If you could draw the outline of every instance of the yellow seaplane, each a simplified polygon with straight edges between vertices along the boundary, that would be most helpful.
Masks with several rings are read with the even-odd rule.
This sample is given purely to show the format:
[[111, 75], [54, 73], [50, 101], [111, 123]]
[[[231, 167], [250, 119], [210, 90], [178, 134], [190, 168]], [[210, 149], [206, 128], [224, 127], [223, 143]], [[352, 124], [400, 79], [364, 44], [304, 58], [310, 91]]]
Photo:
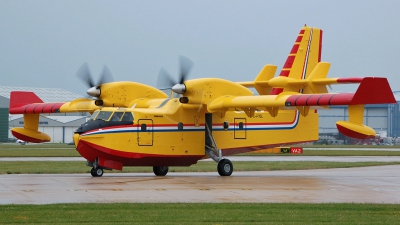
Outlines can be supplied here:
[[[396, 103], [386, 77], [326, 78], [331, 64], [321, 61], [322, 29], [304, 26], [300, 31], [279, 75], [274, 77], [277, 65], [265, 65], [253, 81], [237, 82], [216, 78], [185, 79], [193, 63], [187, 58], [181, 57], [181, 73], [178, 81], [174, 81], [166, 72], [161, 71], [157, 88], [139, 83], [127, 81], [94, 84], [86, 72], [79, 76], [87, 81], [90, 87], [87, 93], [96, 99], [79, 99], [63, 103], [45, 103], [32, 92], [11, 91], [9, 114], [24, 114], [24, 128], [12, 128], [12, 133], [16, 138], [29, 142], [50, 142], [50, 136], [38, 131], [39, 113], [50, 113], [89, 112], [91, 116], [90, 120], [80, 126], [75, 132], [73, 139], [77, 150], [87, 161], [87, 165], [92, 167], [91, 174], [95, 177], [102, 177], [104, 169], [122, 170], [124, 166], [151, 166], [156, 176], [165, 176], [168, 172], [169, 166], [190, 166], [205, 158], [212, 158], [217, 164], [217, 171], [222, 176], [230, 176], [233, 171], [233, 165], [227, 156], [283, 145], [310, 142], [318, 140], [318, 109], [325, 109], [335, 105], [348, 105], [349, 121], [337, 121], [337, 130], [350, 137], [364, 139], [377, 135], [373, 129], [363, 124], [364, 104]], [[358, 90], [353, 93], [328, 93], [327, 85], [358, 83]], [[164, 93], [163, 89], [171, 89], [171, 97]], [[84, 65], [79, 71], [87, 71]], [[255, 89], [259, 94], [254, 94], [251, 88]]]

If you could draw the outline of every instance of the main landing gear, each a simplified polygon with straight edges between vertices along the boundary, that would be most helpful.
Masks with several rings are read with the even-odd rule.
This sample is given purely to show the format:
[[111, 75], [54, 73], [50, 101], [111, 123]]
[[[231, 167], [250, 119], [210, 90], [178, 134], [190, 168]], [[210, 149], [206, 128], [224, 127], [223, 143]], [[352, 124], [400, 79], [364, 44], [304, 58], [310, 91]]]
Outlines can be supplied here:
[[233, 166], [230, 160], [228, 159], [223, 159], [218, 162], [218, 167], [217, 165], [218, 172], [220, 176], [230, 176], [232, 174], [233, 170]]
[[208, 113], [206, 113], [205, 118], [206, 122], [205, 127], [205, 151], [206, 155], [207, 155], [216, 162], [218, 163], [217, 168], [218, 172], [220, 176], [229, 176], [232, 174], [233, 170], [233, 166], [231, 161], [222, 157], [222, 153], [220, 149], [218, 149], [217, 145], [212, 133], [212, 114]]
[[169, 167], [167, 166], [153, 166], [153, 171], [156, 176], [164, 176], [168, 173]]

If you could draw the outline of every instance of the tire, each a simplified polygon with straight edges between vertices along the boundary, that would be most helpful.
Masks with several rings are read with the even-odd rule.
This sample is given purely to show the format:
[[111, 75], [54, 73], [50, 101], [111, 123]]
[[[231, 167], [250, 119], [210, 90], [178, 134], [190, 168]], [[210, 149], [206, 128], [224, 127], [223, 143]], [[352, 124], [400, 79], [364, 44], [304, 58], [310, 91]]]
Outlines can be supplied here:
[[93, 167], [90, 172], [93, 177], [96, 177], [95, 169]]
[[102, 168], [92, 168], [91, 171], [91, 175], [94, 177], [100, 177], [102, 176], [104, 171], [103, 170]]
[[217, 165], [218, 172], [220, 176], [230, 176], [232, 174], [233, 170], [233, 166], [230, 160], [228, 159], [222, 159], [222, 160], [218, 162], [218, 167]]
[[164, 176], [168, 173], [169, 167], [167, 166], [153, 166], [153, 171], [156, 176]]

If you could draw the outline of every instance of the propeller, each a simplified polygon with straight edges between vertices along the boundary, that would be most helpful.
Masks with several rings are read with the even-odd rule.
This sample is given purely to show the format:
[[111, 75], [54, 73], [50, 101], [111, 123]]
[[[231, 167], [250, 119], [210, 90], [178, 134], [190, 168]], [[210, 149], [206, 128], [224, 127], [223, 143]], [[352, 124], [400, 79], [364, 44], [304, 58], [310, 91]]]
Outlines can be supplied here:
[[98, 81], [96, 85], [93, 80], [93, 76], [92, 76], [87, 63], [86, 61], [78, 70], [77, 72], [77, 76], [88, 86], [87, 94], [93, 97], [99, 97], [101, 93], [101, 85], [105, 83], [112, 82], [114, 81], [114, 78], [111, 72], [108, 67], [104, 65], [103, 69], [101, 73], [99, 81]]
[[184, 94], [186, 92], [186, 88], [184, 84], [184, 82], [186, 79], [193, 65], [193, 62], [188, 58], [184, 56], [180, 56], [179, 58], [180, 64], [180, 72], [178, 81], [177, 81], [167, 72], [163, 69], [160, 70], [157, 81], [157, 87], [161, 90], [166, 90], [171, 89], [176, 93], [180, 94]]

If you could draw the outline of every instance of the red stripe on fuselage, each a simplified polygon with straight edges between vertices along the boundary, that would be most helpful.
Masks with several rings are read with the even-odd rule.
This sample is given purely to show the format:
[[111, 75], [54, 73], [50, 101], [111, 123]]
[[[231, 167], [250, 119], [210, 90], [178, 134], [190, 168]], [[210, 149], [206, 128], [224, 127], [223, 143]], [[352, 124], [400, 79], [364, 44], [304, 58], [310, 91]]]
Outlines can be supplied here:
[[108, 148], [88, 142], [84, 140], [80, 140], [77, 147], [78, 152], [86, 159], [91, 162], [94, 162], [97, 157], [115, 161], [123, 164], [123, 166], [189, 166], [193, 164], [196, 164], [198, 160], [202, 159], [205, 155], [167, 155], [149, 154], [129, 152], [125, 152], [112, 149]]

